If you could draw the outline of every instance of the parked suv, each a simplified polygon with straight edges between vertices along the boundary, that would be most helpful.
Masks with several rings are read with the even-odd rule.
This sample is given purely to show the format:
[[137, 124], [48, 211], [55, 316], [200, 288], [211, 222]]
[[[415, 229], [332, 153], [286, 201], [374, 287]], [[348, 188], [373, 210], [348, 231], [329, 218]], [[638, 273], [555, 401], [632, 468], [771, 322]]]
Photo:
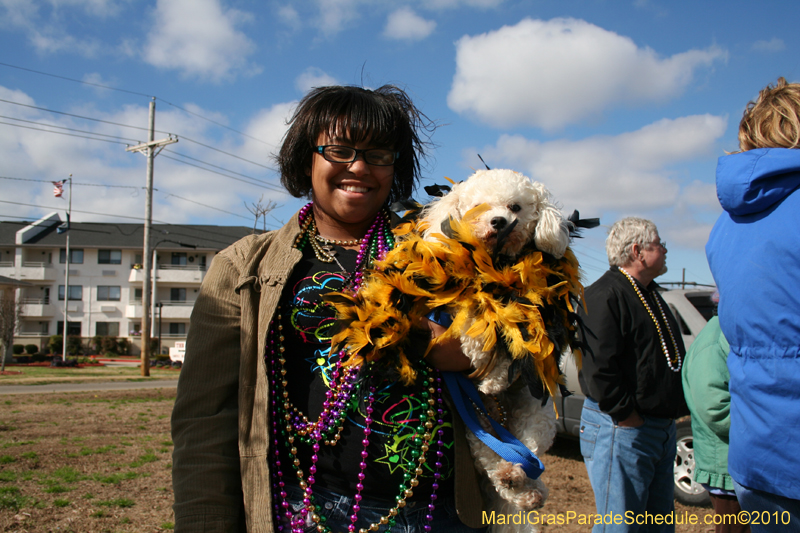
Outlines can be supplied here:
[[[664, 290], [661, 294], [679, 323], [684, 344], [687, 349], [714, 313], [715, 305], [711, 299], [714, 288], [701, 288]], [[709, 502], [707, 491], [692, 479], [694, 467], [693, 442], [690, 417], [677, 420], [677, 451], [674, 470], [675, 482], [675, 497], [679, 502], [689, 505], [704, 505]], [[581, 412], [584, 398], [578, 383], [578, 373], [573, 357], [567, 357], [564, 370], [568, 389], [574, 393], [567, 397], [557, 396], [555, 400], [559, 415], [557, 423], [559, 433], [580, 438], [580, 430]]]

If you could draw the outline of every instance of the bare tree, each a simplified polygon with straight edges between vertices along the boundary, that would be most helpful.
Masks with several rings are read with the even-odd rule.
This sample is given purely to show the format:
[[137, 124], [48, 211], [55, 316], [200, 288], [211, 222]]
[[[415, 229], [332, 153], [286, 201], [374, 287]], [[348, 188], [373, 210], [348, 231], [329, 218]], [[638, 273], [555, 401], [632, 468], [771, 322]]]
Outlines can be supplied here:
[[249, 205], [244, 201], [246, 209], [255, 216], [253, 231], [255, 233], [259, 218], [263, 218], [263, 230], [266, 231], [266, 215], [278, 206], [276, 203], [269, 200], [266, 205], [263, 205], [263, 193], [258, 202]]
[[11, 360], [13, 356], [13, 343], [15, 331], [22, 315], [22, 299], [16, 299], [16, 289], [0, 289], [0, 340], [4, 349], [2, 361], [0, 364], [0, 372], [5, 370], [5, 365], [7, 360]]

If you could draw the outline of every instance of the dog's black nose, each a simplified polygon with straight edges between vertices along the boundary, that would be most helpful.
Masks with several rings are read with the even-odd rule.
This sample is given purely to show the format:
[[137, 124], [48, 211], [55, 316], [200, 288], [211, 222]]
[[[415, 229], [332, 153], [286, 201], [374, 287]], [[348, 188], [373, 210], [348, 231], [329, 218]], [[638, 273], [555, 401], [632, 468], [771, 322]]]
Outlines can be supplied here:
[[497, 231], [501, 230], [506, 226], [508, 222], [507, 221], [504, 217], [495, 217], [491, 219], [490, 223], [493, 229], [497, 230]]

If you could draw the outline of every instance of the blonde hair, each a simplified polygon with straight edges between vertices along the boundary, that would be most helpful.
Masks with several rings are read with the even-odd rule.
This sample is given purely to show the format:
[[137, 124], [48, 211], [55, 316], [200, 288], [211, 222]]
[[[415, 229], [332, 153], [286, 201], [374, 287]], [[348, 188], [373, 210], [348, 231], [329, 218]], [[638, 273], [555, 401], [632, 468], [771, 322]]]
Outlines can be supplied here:
[[739, 126], [739, 143], [741, 152], [757, 148], [800, 148], [800, 84], [786, 82], [785, 78], [780, 77], [775, 86], [769, 85], [761, 90], [757, 99], [748, 103]]

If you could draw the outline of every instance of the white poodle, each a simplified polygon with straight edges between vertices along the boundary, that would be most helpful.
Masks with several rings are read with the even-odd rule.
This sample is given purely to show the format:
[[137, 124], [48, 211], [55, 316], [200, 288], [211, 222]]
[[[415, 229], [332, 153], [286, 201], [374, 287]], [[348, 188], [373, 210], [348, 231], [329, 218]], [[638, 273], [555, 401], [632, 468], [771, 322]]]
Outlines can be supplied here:
[[[486, 203], [488, 208], [473, 221], [475, 236], [503, 255], [515, 257], [532, 239], [537, 249], [559, 258], [563, 256], [570, 240], [568, 227], [544, 186], [515, 171], [495, 169], [478, 171], [464, 182], [455, 185], [450, 192], [423, 209], [421, 217], [430, 225], [423, 235], [426, 240], [436, 240], [438, 235], [447, 234], [450, 218], [461, 219], [471, 209]], [[556, 434], [554, 410], [551, 399], [544, 405], [533, 397], [521, 379], [512, 384], [509, 380], [509, 371], [512, 361], [509, 356], [488, 353], [483, 350], [483, 341], [465, 334], [467, 327], [461, 334], [462, 348], [476, 370], [471, 377], [484, 397], [489, 413], [534, 453], [542, 453], [551, 446]], [[524, 515], [544, 504], [548, 491], [541, 479], [529, 479], [520, 466], [505, 461], [468, 430], [467, 437], [478, 469], [482, 474], [482, 487], [496, 516], [502, 514], [508, 517], [521, 511]], [[538, 529], [523, 521], [520, 525], [508, 524], [491, 526], [490, 532], [529, 532]], [[491, 431], [489, 424], [484, 422], [484, 429]]]
[[532, 181], [520, 173], [510, 170], [496, 169], [477, 171], [465, 181], [454, 185], [451, 191], [425, 208], [421, 216], [431, 224], [424, 236], [430, 240], [434, 234], [443, 232], [442, 225], [451, 217], [460, 219], [471, 209], [485, 203], [490, 207], [474, 223], [476, 236], [488, 244], [494, 246], [499, 233], [516, 222], [516, 226], [506, 238], [501, 250], [505, 255], [515, 256], [529, 240], [533, 239], [538, 249], [558, 258], [562, 257], [569, 243], [569, 229], [558, 208], [552, 203], [549, 191], [540, 183]]

